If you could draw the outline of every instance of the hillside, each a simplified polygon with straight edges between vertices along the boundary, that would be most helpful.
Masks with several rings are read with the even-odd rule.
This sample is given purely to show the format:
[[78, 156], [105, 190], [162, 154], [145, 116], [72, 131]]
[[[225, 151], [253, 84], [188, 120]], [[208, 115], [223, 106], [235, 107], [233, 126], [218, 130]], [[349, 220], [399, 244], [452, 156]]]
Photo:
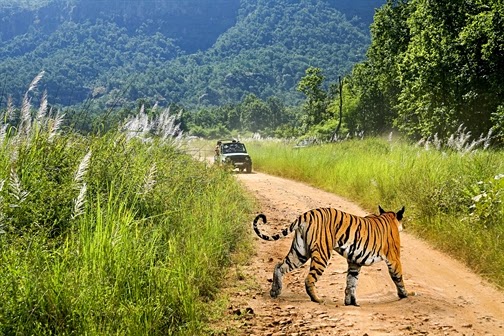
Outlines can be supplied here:
[[147, 1], [127, 2], [116, 0], [107, 1], [57, 0], [4, 1], [0, 2], [0, 63], [1, 105], [5, 104], [7, 93], [19, 101], [29, 82], [43, 68], [46, 72], [42, 86], [47, 89], [51, 103], [68, 106], [81, 104], [91, 98], [96, 107], [119, 106], [141, 99], [156, 100], [163, 104], [176, 103], [191, 106], [204, 104], [216, 105], [238, 101], [249, 92], [263, 98], [277, 96], [290, 103], [300, 99], [294, 88], [308, 66], [320, 66], [329, 81], [334, 81], [338, 75], [348, 73], [354, 64], [361, 60], [370, 42], [369, 28], [375, 8], [383, 4], [384, 0], [349, 1], [269, 0], [213, 0]]

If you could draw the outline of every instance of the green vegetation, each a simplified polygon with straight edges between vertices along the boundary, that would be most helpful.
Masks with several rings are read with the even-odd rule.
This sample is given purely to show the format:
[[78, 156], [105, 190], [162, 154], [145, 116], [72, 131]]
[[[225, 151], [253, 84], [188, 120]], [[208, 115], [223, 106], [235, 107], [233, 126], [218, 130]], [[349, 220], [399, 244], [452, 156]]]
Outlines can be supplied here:
[[186, 112], [182, 114], [181, 118], [192, 135], [200, 136], [206, 138], [221, 138], [236, 135], [240, 132], [252, 133], [260, 131], [261, 134], [279, 137], [302, 133], [296, 129], [299, 124], [298, 117], [301, 113], [298, 109], [285, 106], [279, 99], [271, 98], [265, 101], [252, 94], [245, 97], [240, 103], [227, 105], [216, 107], [210, 107], [202, 108], [195, 112], [191, 113]]
[[[361, 0], [357, 6], [350, 1], [341, 2], [301, 0], [223, 0], [137, 1], [33, 0], [0, 2], [0, 21], [2, 25], [0, 36], [0, 106], [5, 105], [5, 94], [12, 94], [16, 103], [20, 103], [27, 83], [43, 69], [47, 72], [44, 84], [49, 92], [51, 103], [97, 114], [112, 108], [132, 108], [139, 99], [149, 100], [152, 105], [157, 101], [164, 106], [174, 103], [190, 108], [236, 104], [252, 93], [263, 100], [274, 97], [290, 105], [297, 103], [301, 98], [294, 88], [308, 66], [320, 67], [331, 77], [348, 73], [356, 62], [361, 61], [369, 42], [369, 24], [374, 8], [382, 4], [384, 0]], [[360, 19], [353, 15], [364, 16], [366, 20]]]
[[[294, 148], [292, 143], [279, 141], [247, 142], [256, 169], [280, 176], [306, 182], [312, 185], [357, 201], [372, 213], [376, 212], [378, 204], [388, 208], [397, 208], [406, 205], [405, 222], [406, 230], [412, 231], [465, 262], [475, 270], [499, 285], [504, 287], [504, 239], [504, 153], [486, 150], [457, 151], [455, 146], [435, 149], [433, 145], [410, 145], [400, 141], [388, 141], [384, 139], [371, 138], [364, 140], [354, 140], [312, 147]], [[468, 148], [460, 144], [459, 148]]]
[[349, 128], [377, 134], [394, 126], [405, 134], [416, 138], [437, 136], [443, 139], [454, 133], [462, 124], [475, 136], [493, 131], [501, 141], [503, 132], [504, 48], [504, 4], [500, 1], [465, 1], [389, 0], [376, 14], [371, 28], [372, 42], [367, 52], [367, 59], [354, 68], [348, 80], [347, 94], [348, 98], [347, 120]]
[[[194, 160], [179, 149], [182, 143], [172, 138], [176, 131], [171, 118], [162, 112], [154, 121], [142, 112], [124, 124], [123, 131], [85, 137], [61, 128], [61, 116], [47, 115], [47, 100], [43, 98], [37, 113], [32, 116], [30, 106], [39, 76], [30, 86], [21, 109], [9, 108], [2, 119], [0, 145], [0, 335], [84, 334], [89, 335], [162, 335], [203, 333], [204, 322], [215, 313], [214, 299], [226, 268], [231, 263], [230, 254], [243, 246], [251, 206], [234, 178], [224, 171]], [[8, 124], [8, 120], [19, 120], [18, 124]]]
[[[362, 0], [357, 4], [351, 1], [301, 0], [187, 0], [171, 3], [141, 1], [125, 3], [117, 0], [88, 3], [81, 0], [0, 1], [0, 19], [3, 23], [0, 35], [0, 109], [7, 105], [7, 94], [11, 94], [16, 104], [21, 103], [26, 83], [42, 69], [46, 70], [45, 84], [52, 106], [64, 106], [69, 124], [87, 133], [99, 124], [100, 130], [115, 126], [114, 122], [135, 113], [141, 105], [175, 106], [184, 111], [179, 120], [184, 132], [211, 137], [257, 132], [264, 136], [291, 137], [315, 137], [324, 142], [358, 134], [379, 135], [394, 129], [415, 140], [436, 137], [445, 141], [462, 126], [474, 137], [492, 134], [492, 144], [501, 145], [504, 140], [503, 70], [504, 50], [504, 6], [501, 1]], [[379, 5], [369, 34], [370, 14]]]
[[[395, 128], [410, 139], [425, 139], [416, 145], [381, 139], [354, 140], [296, 149], [291, 142], [247, 142], [256, 169], [310, 183], [356, 200], [373, 212], [378, 203], [391, 209], [406, 205], [407, 228], [430, 240], [504, 287], [504, 202], [504, 154], [489, 147], [504, 142], [504, 6], [501, 1], [465, 1], [389, 0], [377, 11], [368, 36], [369, 11], [386, 1], [372, 0], [330, 2], [323, 0], [194, 0], [168, 1], [0, 0], [0, 113], [0, 334], [147, 334], [162, 335], [203, 333], [225, 269], [231, 263], [230, 255], [245, 244], [251, 204], [230, 174], [194, 160], [180, 149], [182, 133], [215, 138], [257, 133], [263, 136], [313, 138], [323, 142], [366, 134], [381, 134]], [[45, 69], [30, 85], [26, 92], [26, 82]], [[31, 104], [42, 96], [38, 110]], [[364, 21], [352, 16], [363, 12]]]
[[337, 73], [329, 68], [315, 64], [305, 69], [303, 77], [298, 77], [296, 88], [304, 95], [304, 101], [299, 109], [290, 114], [294, 118], [277, 127], [281, 132], [258, 131], [264, 135], [273, 135], [315, 137], [322, 141], [329, 141], [359, 134], [380, 135], [394, 129], [415, 140], [422, 138], [439, 139], [445, 142], [462, 127], [473, 138], [491, 136], [493, 145], [502, 145], [504, 138], [504, 80], [504, 4], [500, 1], [453, 1], [449, 2], [421, 0], [405, 1], [390, 0], [376, 12], [371, 29], [371, 43], [364, 61], [355, 65], [350, 74], [336, 84]]

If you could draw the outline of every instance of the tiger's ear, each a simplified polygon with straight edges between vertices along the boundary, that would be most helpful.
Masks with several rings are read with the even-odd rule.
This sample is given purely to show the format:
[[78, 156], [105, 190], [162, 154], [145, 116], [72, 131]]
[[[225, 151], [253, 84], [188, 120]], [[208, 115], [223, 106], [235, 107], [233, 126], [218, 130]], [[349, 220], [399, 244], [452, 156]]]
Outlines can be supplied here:
[[385, 212], [381, 206], [379, 204], [378, 208], [379, 206], [379, 213], [381, 214], [385, 213]]
[[403, 209], [401, 209], [396, 213], [396, 217], [399, 221], [402, 220], [405, 209], [404, 205], [402, 208]]

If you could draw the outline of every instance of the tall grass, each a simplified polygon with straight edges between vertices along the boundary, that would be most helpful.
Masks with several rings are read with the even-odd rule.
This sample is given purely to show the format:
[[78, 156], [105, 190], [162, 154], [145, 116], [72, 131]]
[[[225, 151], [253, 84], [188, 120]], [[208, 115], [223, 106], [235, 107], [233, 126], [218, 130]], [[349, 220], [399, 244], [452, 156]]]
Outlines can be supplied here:
[[[227, 173], [196, 161], [178, 150], [174, 137], [159, 134], [153, 139], [145, 129], [135, 137], [123, 129], [100, 136], [83, 137], [68, 131], [64, 132], [57, 127], [59, 116], [54, 114], [37, 117], [30, 110], [21, 118], [3, 118], [6, 131], [0, 142], [0, 305], [0, 335], [84, 334], [89, 335], [162, 335], [202, 333], [207, 316], [213, 314], [211, 301], [218, 291], [225, 267], [230, 264], [230, 254], [243, 244], [250, 205], [238, 183]], [[7, 120], [20, 120], [21, 124], [9, 125]], [[11, 107], [8, 114], [23, 112]], [[30, 89], [26, 97], [27, 104], [31, 101]], [[170, 122], [156, 122], [165, 126]]]
[[375, 212], [378, 204], [389, 209], [398, 209], [402, 204], [406, 206], [406, 227], [432, 242], [437, 246], [464, 261], [475, 270], [500, 285], [504, 286], [504, 193], [504, 152], [485, 150], [460, 152], [448, 149], [444, 150], [427, 149], [399, 141], [388, 141], [384, 139], [371, 138], [303, 148], [294, 148], [293, 144], [284, 142], [251, 142], [248, 147], [254, 160], [255, 168], [262, 171], [305, 182], [357, 201], [371, 212]]

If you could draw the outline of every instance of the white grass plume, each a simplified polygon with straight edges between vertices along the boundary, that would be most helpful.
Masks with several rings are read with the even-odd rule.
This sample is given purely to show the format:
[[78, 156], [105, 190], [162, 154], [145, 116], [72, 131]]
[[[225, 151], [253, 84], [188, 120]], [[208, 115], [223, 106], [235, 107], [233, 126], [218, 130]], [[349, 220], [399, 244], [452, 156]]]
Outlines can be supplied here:
[[80, 189], [78, 197], [73, 201], [74, 204], [72, 214], [72, 219], [74, 219], [84, 213], [84, 206], [86, 202], [87, 183], [83, 183]]
[[29, 86], [27, 93], [32, 91], [35, 90], [39, 82], [42, 78], [44, 76], [45, 72], [43, 69], [32, 81]]
[[162, 140], [166, 140], [169, 138], [173, 138], [181, 133], [179, 124], [176, 124], [176, 121], [181, 117], [181, 111], [176, 115], [171, 115], [170, 108], [166, 108], [160, 115], [157, 124], [156, 130], [156, 134], [160, 136]]
[[430, 145], [434, 145], [437, 150], [441, 150], [444, 148], [448, 148], [460, 153], [462, 155], [476, 151], [479, 148], [485, 150], [489, 148], [492, 137], [493, 130], [491, 128], [486, 135], [481, 134], [479, 138], [471, 141], [472, 134], [462, 123], [455, 132], [445, 141], [441, 141], [435, 133], [433, 141], [430, 136], [427, 139], [423, 138], [417, 143], [417, 146], [421, 147], [423, 146], [425, 150], [430, 150]]
[[154, 187], [156, 183], [157, 165], [154, 163], [149, 170], [149, 171], [147, 175], [144, 180], [143, 189], [141, 194], [144, 195], [150, 192]]
[[77, 183], [81, 183], [83, 180], [84, 175], [88, 172], [87, 171], [92, 153], [91, 149], [86, 154], [81, 161], [77, 170], [74, 176], [74, 181]]
[[20, 112], [20, 116], [19, 133], [21, 135], [27, 135], [30, 133], [31, 129], [31, 112], [30, 114], [31, 107], [31, 99], [28, 95], [28, 91], [24, 96]]
[[29, 93], [35, 90], [39, 82], [42, 78], [45, 72], [41, 71], [31, 82], [28, 89], [25, 93], [22, 103], [20, 114], [20, 118], [19, 133], [22, 134], [27, 135], [30, 133], [32, 124], [31, 112], [31, 98], [29, 95]]
[[14, 169], [11, 169], [11, 171], [9, 179], [9, 187], [10, 189], [9, 194], [16, 200], [17, 204], [12, 204], [9, 206], [13, 207], [17, 207], [26, 200], [26, 198], [29, 194], [29, 192], [23, 190], [20, 179]]
[[[169, 107], [162, 111], [157, 118], [150, 120], [148, 116], [145, 112], [144, 106], [142, 106], [138, 114], [126, 120], [120, 129], [125, 132], [128, 140], [136, 137], [145, 140], [149, 134], [157, 135], [162, 141], [171, 140], [176, 143], [181, 139], [182, 133], [180, 129], [180, 125], [175, 122], [180, 118], [182, 111], [181, 111], [176, 115], [171, 115]], [[153, 107], [157, 110], [157, 104]]]
[[54, 119], [52, 119], [48, 126], [49, 135], [48, 139], [51, 140], [57, 135], [60, 127], [64, 119], [65, 114], [60, 114], [58, 111]]
[[143, 104], [138, 114], [134, 116], [127, 119], [125, 123], [121, 127], [122, 131], [126, 132], [127, 139], [129, 140], [136, 137], [142, 138], [149, 133], [151, 126], [149, 122], [149, 119], [147, 115], [144, 111], [144, 106]]
[[142, 104], [141, 109], [139, 114], [141, 117], [139, 121], [140, 121], [140, 133], [141, 137], [145, 137], [150, 131], [151, 127], [149, 122], [149, 118], [147, 114], [145, 112], [145, 106], [143, 105]]
[[74, 180], [77, 185], [77, 189], [79, 189], [79, 195], [73, 201], [72, 220], [84, 213], [84, 207], [86, 200], [87, 184], [82, 181], [87, 172], [92, 154], [92, 152], [90, 149], [86, 154], [81, 161], [77, 170], [74, 176]]
[[155, 113], [159, 107], [157, 100], [154, 105], [151, 109], [152, 113]]
[[45, 90], [42, 97], [41, 101], [35, 120], [37, 123], [41, 123], [45, 118], [47, 113], [48, 101], [48, 99], [47, 90]]
[[[18, 136], [27, 136], [30, 134], [32, 126], [32, 121], [31, 110], [32, 106], [30, 93], [35, 90], [38, 84], [42, 78], [45, 72], [41, 71], [32, 81], [29, 86], [23, 97], [20, 112], [20, 120], [17, 128], [18, 130]], [[14, 110], [12, 106], [12, 100], [9, 101], [8, 106], [5, 118], [5, 122], [10, 121], [14, 118], [13, 114]], [[42, 99], [40, 110], [47, 107], [47, 93], [45, 93]]]
[[6, 138], [7, 132], [8, 127], [9, 129], [9, 124], [2, 124], [0, 127], [0, 143], [3, 143]]

